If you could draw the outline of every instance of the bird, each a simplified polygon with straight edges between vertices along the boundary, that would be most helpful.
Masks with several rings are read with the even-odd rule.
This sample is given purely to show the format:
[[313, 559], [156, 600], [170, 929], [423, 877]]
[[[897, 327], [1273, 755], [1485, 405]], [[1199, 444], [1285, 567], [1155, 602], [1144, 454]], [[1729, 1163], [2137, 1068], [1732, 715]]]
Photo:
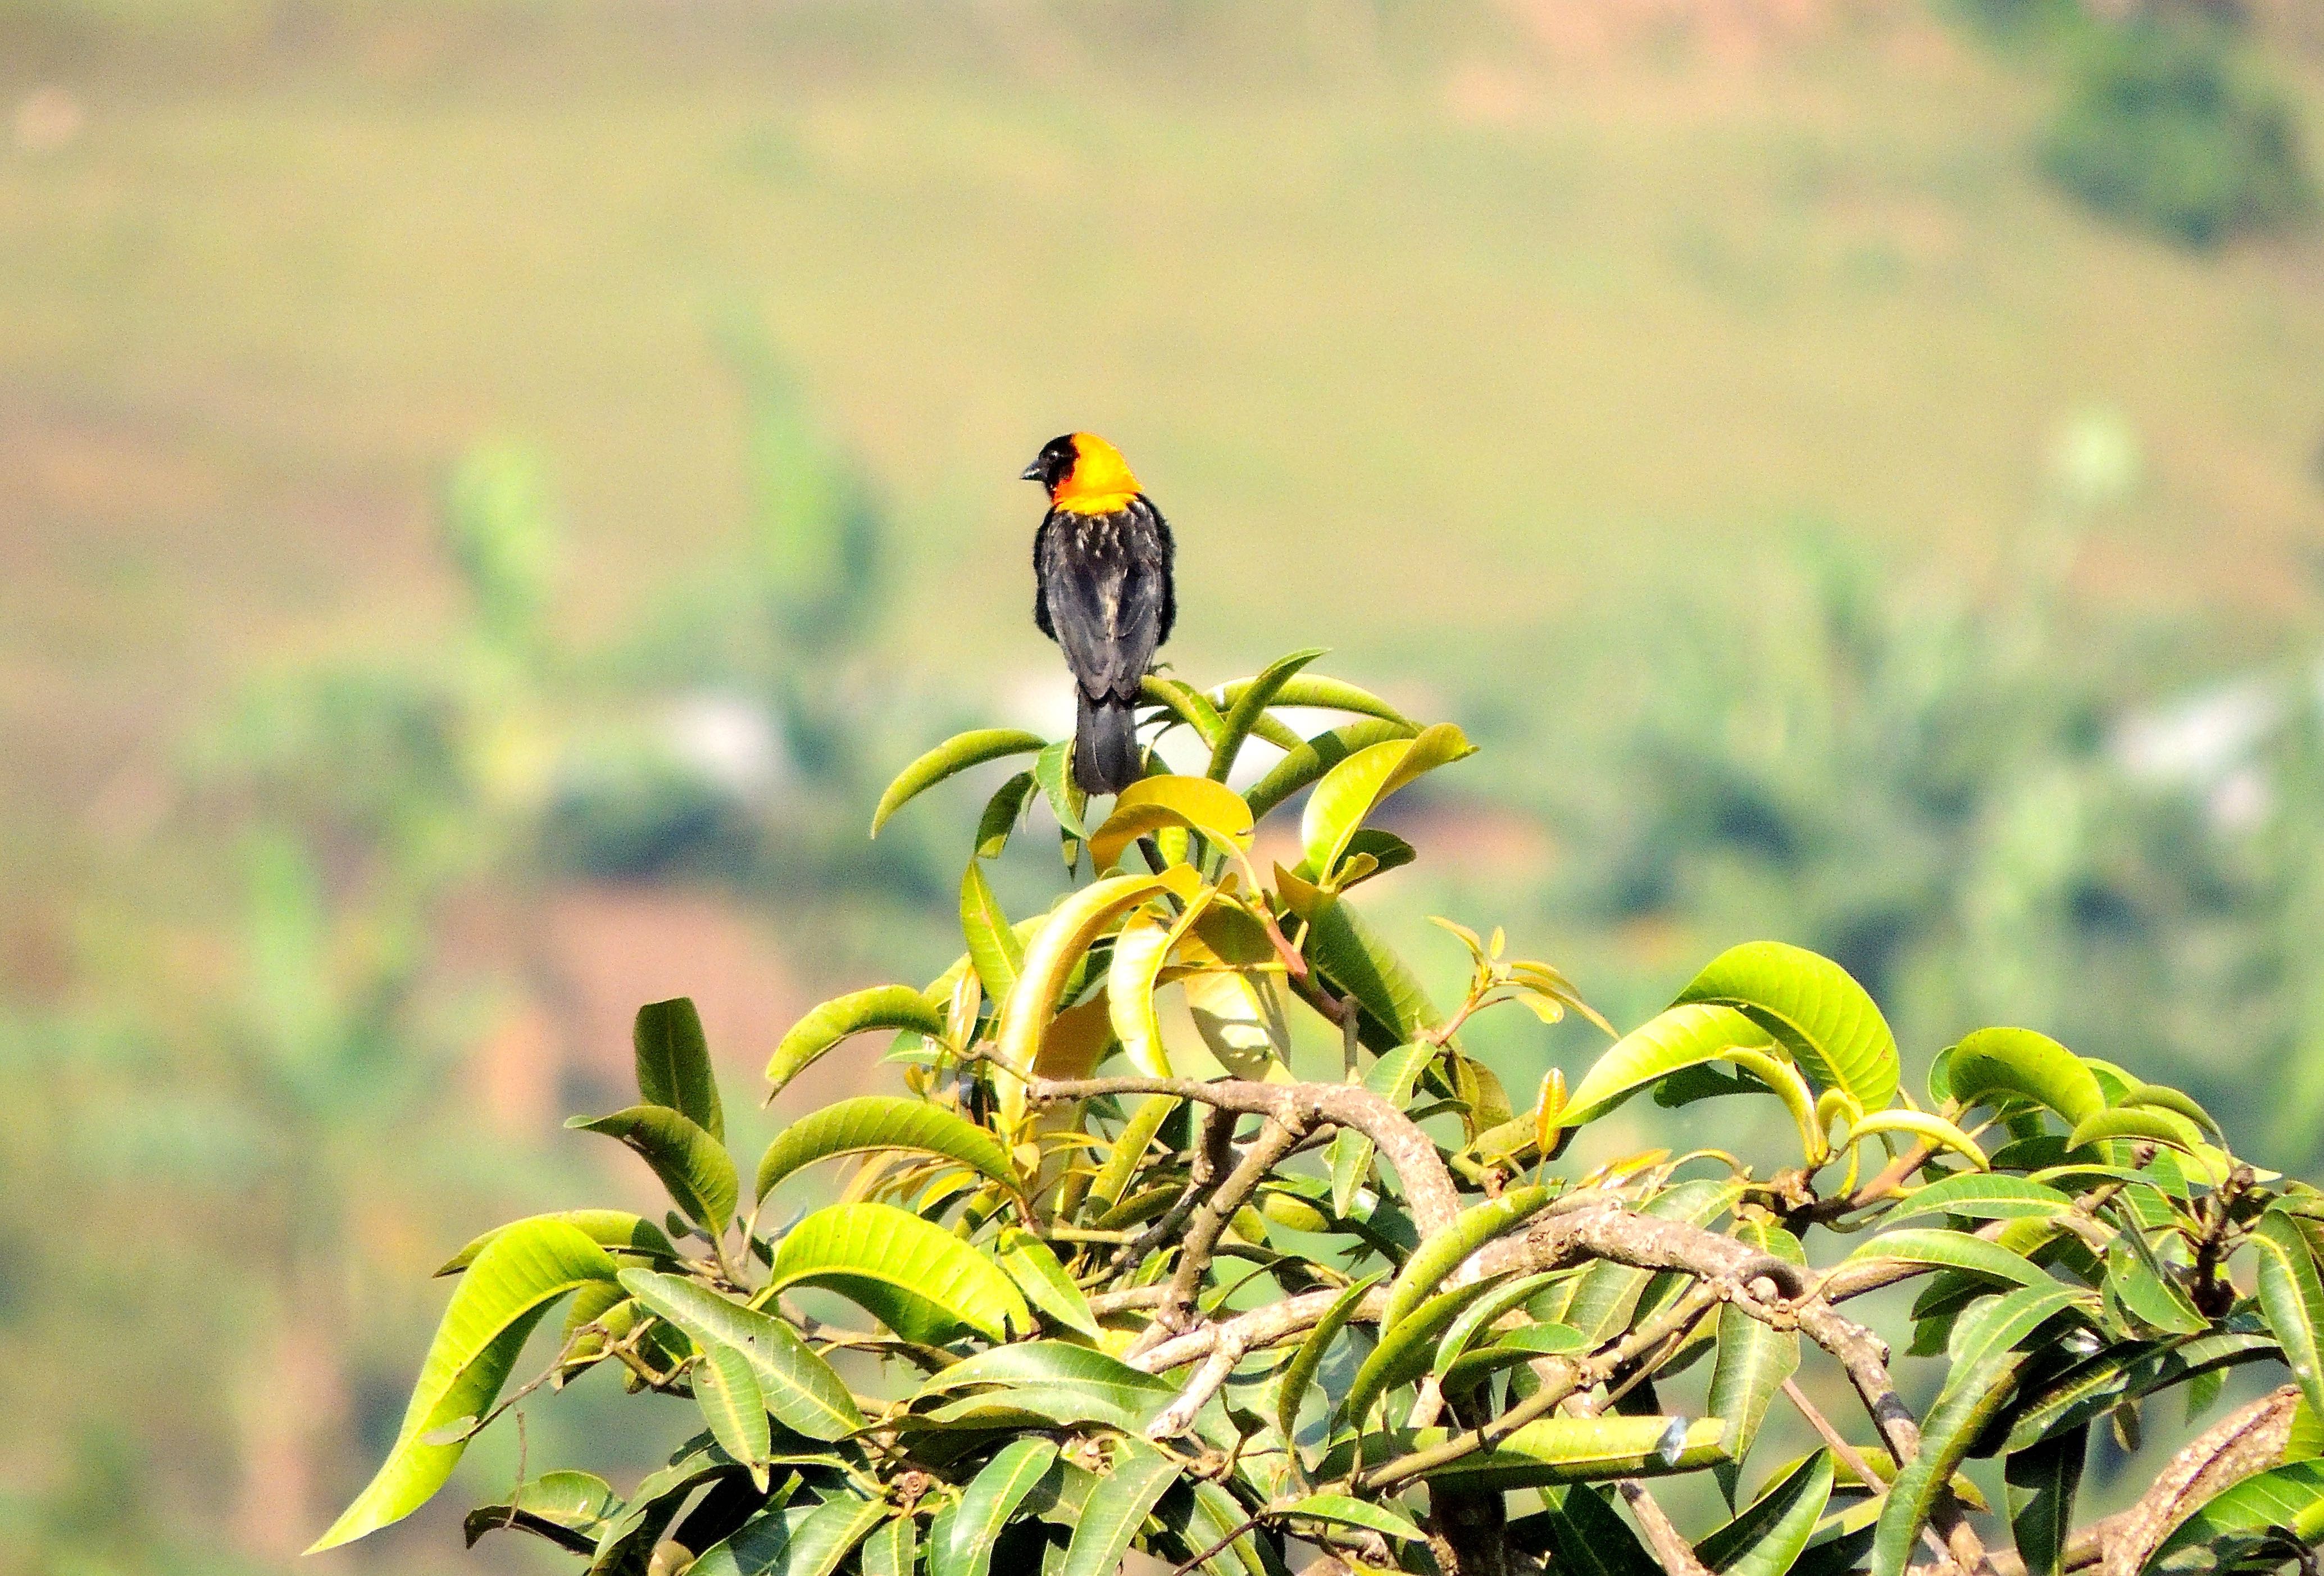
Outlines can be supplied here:
[[1073, 432], [1045, 444], [1020, 478], [1043, 484], [1050, 503], [1033, 540], [1036, 625], [1060, 646], [1076, 684], [1076, 723], [1073, 757], [1074, 780], [1090, 794], [1118, 794], [1145, 774], [1135, 731], [1135, 708], [1145, 676], [1175, 622], [1174, 544], [1169, 527], [1113, 444], [1087, 432]]

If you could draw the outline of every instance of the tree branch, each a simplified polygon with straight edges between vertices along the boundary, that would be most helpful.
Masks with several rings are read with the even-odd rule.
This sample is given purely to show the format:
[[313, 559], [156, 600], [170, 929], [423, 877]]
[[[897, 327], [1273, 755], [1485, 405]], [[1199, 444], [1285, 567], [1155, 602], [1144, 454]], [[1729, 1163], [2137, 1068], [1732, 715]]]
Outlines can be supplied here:
[[1185, 1330], [1217, 1242], [1234, 1215], [1260, 1184], [1305, 1136], [1304, 1129], [1269, 1117], [1226, 1179], [1215, 1185], [1190, 1214], [1177, 1262], [1152, 1321], [1130, 1348], [1130, 1356]]

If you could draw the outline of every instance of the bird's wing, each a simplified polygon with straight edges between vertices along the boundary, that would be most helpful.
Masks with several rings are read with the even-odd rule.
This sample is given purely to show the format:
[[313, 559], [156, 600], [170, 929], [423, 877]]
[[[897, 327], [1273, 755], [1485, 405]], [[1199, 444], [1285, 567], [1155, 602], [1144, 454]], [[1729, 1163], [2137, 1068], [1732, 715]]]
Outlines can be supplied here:
[[1039, 570], [1049, 619], [1077, 681], [1090, 696], [1134, 699], [1159, 641], [1161, 611], [1167, 597], [1167, 567], [1161, 540], [1148, 521], [1133, 515], [1102, 525], [1055, 522], [1041, 534]]

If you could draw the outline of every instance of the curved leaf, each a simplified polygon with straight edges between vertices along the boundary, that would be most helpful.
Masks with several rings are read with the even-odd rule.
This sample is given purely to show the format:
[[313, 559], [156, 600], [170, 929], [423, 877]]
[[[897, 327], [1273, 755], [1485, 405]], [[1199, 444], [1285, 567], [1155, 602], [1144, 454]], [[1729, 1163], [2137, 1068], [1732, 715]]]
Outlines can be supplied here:
[[1434, 1373], [1443, 1377], [1503, 1315], [1510, 1313], [1548, 1286], [1560, 1271], [1546, 1271], [1500, 1283], [1491, 1294], [1462, 1312], [1447, 1327], [1439, 1342], [1431, 1367]]
[[[1691, 1421], [1669, 1416], [1618, 1415], [1596, 1417], [1553, 1416], [1525, 1424], [1489, 1449], [1461, 1459], [1425, 1475], [1428, 1481], [1464, 1490], [1526, 1488], [1695, 1470], [1725, 1459], [1723, 1423], [1714, 1417]], [[1397, 1432], [1398, 1450], [1426, 1448], [1446, 1437], [1443, 1429]]]
[[1136, 840], [1167, 827], [1180, 827], [1201, 834], [1221, 846], [1248, 847], [1254, 821], [1248, 802], [1223, 784], [1206, 778], [1168, 775], [1146, 778], [1121, 789], [1111, 814], [1088, 840], [1093, 869], [1101, 872], [1111, 868]]
[[1819, 1450], [1777, 1479], [1732, 1521], [1707, 1535], [1696, 1548], [1698, 1559], [1721, 1576], [1787, 1576], [1814, 1532], [1830, 1498], [1835, 1475], [1831, 1453]]
[[964, 1490], [943, 1540], [931, 1542], [929, 1576], [984, 1576], [990, 1568], [993, 1545], [1012, 1515], [1058, 1456], [1057, 1443], [1043, 1437], [1019, 1439], [1001, 1448]]
[[1277, 867], [1277, 877], [1287, 905], [1308, 926], [1302, 952], [1337, 995], [1355, 995], [1366, 1020], [1365, 1042], [1385, 1050], [1413, 1041], [1442, 1022], [1442, 1016], [1408, 965], [1374, 931], [1351, 901], [1309, 887], [1301, 891], [1297, 880]]
[[1004, 999], [1014, 983], [1023, 963], [1023, 945], [989, 883], [980, 861], [973, 859], [964, 870], [959, 898], [959, 918], [969, 958], [987, 997], [997, 1002]]
[[403, 1517], [431, 1497], [449, 1476], [466, 1442], [427, 1442], [465, 1419], [480, 1419], [489, 1409], [530, 1331], [555, 1300], [586, 1284], [613, 1279], [616, 1267], [604, 1250], [575, 1228], [551, 1218], [508, 1227], [481, 1252], [456, 1289], [425, 1359], [394, 1444], [373, 1479], [308, 1553], [340, 1546]]
[[1190, 899], [1201, 883], [1192, 870], [1176, 866], [1167, 876], [1120, 876], [1105, 879], [1076, 890], [1061, 901], [1025, 952], [1022, 971], [1001, 1001], [994, 1049], [1004, 1069], [996, 1077], [1006, 1129], [1013, 1132], [1022, 1114], [1025, 1090], [1009, 1068], [1031, 1068], [1038, 1059], [1042, 1039], [1071, 972], [1108, 926], [1127, 911], [1167, 890]]
[[911, 1150], [953, 1159], [1014, 1192], [1019, 1188], [1005, 1151], [991, 1133], [947, 1110], [926, 1101], [899, 1097], [872, 1095], [847, 1099], [817, 1111], [786, 1128], [769, 1147], [759, 1164], [754, 1197], [763, 1198], [789, 1175], [821, 1160], [844, 1155], [889, 1150]]
[[1141, 695], [1145, 700], [1158, 705], [1194, 733], [1204, 749], [1212, 747], [1223, 726], [1223, 719], [1208, 696], [1182, 681], [1160, 673], [1148, 673], [1141, 682]]
[[1883, 1258], [1958, 1270], [2025, 1286], [2046, 1282], [2051, 1278], [2028, 1259], [1998, 1245], [1964, 1232], [1926, 1228], [1908, 1228], [1878, 1235], [1849, 1255], [1845, 1262]]
[[889, 786], [876, 806], [871, 830], [875, 838], [885, 823], [901, 806], [921, 792], [959, 772], [992, 760], [1043, 750], [1048, 741], [1019, 729], [984, 729], [960, 733], [915, 760]]
[[968, 1389], [992, 1387], [1002, 1396], [1031, 1388], [1081, 1395], [1094, 1399], [1139, 1427], [1176, 1396], [1176, 1387], [1166, 1380], [1133, 1368], [1105, 1352], [1058, 1341], [1038, 1340], [996, 1347], [957, 1363], [926, 1380], [913, 1403]]
[[[1719, 1309], [1712, 1372], [1705, 1405], [1710, 1412], [1729, 1424], [1728, 1452], [1738, 1466], [1747, 1459], [1775, 1395], [1800, 1366], [1800, 1340], [1796, 1331], [1777, 1331], [1729, 1303]], [[1751, 1246], [1791, 1264], [1803, 1266], [1806, 1260], [1797, 1238], [1780, 1228], [1754, 1220], [1741, 1223], [1736, 1235]]]
[[717, 1140], [724, 1140], [723, 1110], [698, 1012], [691, 999], [682, 997], [640, 1007], [633, 1023], [633, 1044], [636, 1081], [643, 1101], [678, 1111]]
[[440, 1276], [465, 1270], [491, 1242], [505, 1233], [535, 1221], [556, 1221], [573, 1227], [609, 1251], [661, 1259], [676, 1258], [677, 1251], [659, 1225], [626, 1212], [609, 1210], [575, 1210], [538, 1215], [494, 1228], [472, 1240], [434, 1273]]
[[1919, 1215], [1938, 1212], [1983, 1219], [2010, 1219], [2050, 1216], [2071, 1205], [2070, 1196], [2055, 1188], [2021, 1177], [1978, 1173], [1948, 1178], [1915, 1191], [1886, 1215], [1887, 1221], [1895, 1221]]
[[1663, 1576], [1663, 1566], [1642, 1547], [1637, 1534], [1599, 1491], [1582, 1487], [1545, 1488], [1541, 1495], [1545, 1508], [1518, 1524], [1511, 1524], [1510, 1534], [1551, 1555], [1551, 1567], [1567, 1576]]
[[[1418, 732], [1418, 725], [1379, 697], [1351, 684], [1319, 675], [1301, 673], [1288, 679], [1277, 688], [1272, 704], [1278, 706], [1342, 711], [1379, 719]], [[1250, 681], [1238, 681], [1223, 687], [1223, 703], [1231, 709], [1241, 700]]]
[[750, 1469], [753, 1483], [763, 1489], [767, 1485], [771, 1437], [766, 1402], [747, 1356], [733, 1347], [713, 1341], [705, 1346], [690, 1376], [696, 1403], [714, 1437], [729, 1454]]
[[2070, 1151], [2116, 1138], [2157, 1142], [2193, 1155], [2203, 1142], [2197, 1124], [2174, 1111], [2155, 1107], [2126, 1107], [2098, 1111], [2076, 1124], [2067, 1144]]
[[1096, 1341], [1102, 1332], [1085, 1296], [1045, 1241], [1031, 1233], [1013, 1226], [1002, 1229], [994, 1250], [1000, 1264], [1033, 1306], [1058, 1323]]
[[597, 1533], [621, 1507], [621, 1499], [603, 1479], [583, 1470], [555, 1470], [520, 1486], [506, 1501], [473, 1509], [464, 1522], [465, 1543], [471, 1548], [488, 1532], [510, 1527], [532, 1532], [574, 1553], [595, 1553]]
[[2071, 1535], [2073, 1509], [2087, 1456], [2088, 1429], [2085, 1425], [2059, 1432], [2027, 1449], [2009, 1454], [2005, 1462], [2005, 1483], [2014, 1540], [2028, 1576], [2061, 1576], [2066, 1550]]
[[2184, 1092], [2171, 1087], [2147, 1083], [2131, 1085], [2116, 1102], [2123, 1107], [2152, 1107], [2170, 1111], [2182, 1116], [2216, 1138], [2225, 1139], [2218, 1121], [2198, 1102]]
[[681, 1330], [701, 1348], [722, 1345], [738, 1351], [747, 1359], [770, 1410], [790, 1430], [816, 1440], [837, 1440], [862, 1426], [863, 1418], [840, 1378], [787, 1323], [761, 1311], [733, 1302], [684, 1276], [634, 1269], [622, 1272], [620, 1284], [650, 1311]]
[[1118, 1443], [1122, 1454], [1090, 1499], [1074, 1528], [1057, 1576], [1114, 1576], [1142, 1523], [1165, 1491], [1178, 1479], [1179, 1467], [1151, 1448], [1125, 1439]]
[[1166, 1077], [1175, 1075], [1163, 1041], [1154, 995], [1159, 975], [1173, 951], [1209, 909], [1216, 889], [1204, 888], [1175, 919], [1142, 913], [1132, 916], [1117, 936], [1109, 967], [1107, 995], [1111, 1025], [1130, 1062], [1148, 1076]]
[[1776, 1035], [1820, 1088], [1841, 1090], [1865, 1112], [1879, 1111], [1894, 1101], [1898, 1083], [1898, 1055], [1893, 1034], [1870, 996], [1842, 967], [1817, 954], [1783, 943], [1764, 940], [1736, 946], [1714, 958], [1677, 997], [1677, 1002], [1719, 1003], [1741, 1009]]
[[1074, 852], [1088, 834], [1082, 818], [1088, 797], [1074, 779], [1070, 769], [1070, 737], [1049, 745], [1038, 755], [1033, 772], [1067, 843], [1066, 864], [1070, 870], [1074, 862]]
[[[1333, 1214], [1344, 1217], [1350, 1213], [1355, 1194], [1370, 1177], [1375, 1147], [1370, 1138], [1355, 1128], [1346, 1126], [1334, 1133], [1328, 1149]], [[1425, 1069], [1441, 1053], [1438, 1046], [1424, 1041], [1401, 1046], [1379, 1057], [1365, 1074], [1364, 1086], [1402, 1111], [1409, 1105], [1415, 1087]]]
[[890, 1204], [860, 1203], [832, 1205], [809, 1215], [783, 1238], [775, 1256], [769, 1285], [773, 1290], [798, 1284], [824, 1286], [855, 1302], [907, 1340], [936, 1343], [955, 1337], [964, 1326], [998, 1341], [1033, 1327], [1029, 1311], [1014, 1284], [987, 1256], [941, 1227]]
[[682, 1212], [712, 1231], [723, 1232], [731, 1221], [739, 1194], [739, 1179], [731, 1156], [706, 1130], [676, 1111], [661, 1105], [641, 1105], [594, 1119], [574, 1118], [566, 1124], [570, 1129], [603, 1133], [618, 1139], [646, 1161]]
[[1379, 1342], [1360, 1364], [1339, 1409], [1340, 1415], [1361, 1430], [1372, 1402], [1394, 1387], [1412, 1382], [1428, 1370], [1437, 1340], [1456, 1316], [1495, 1288], [1497, 1281], [1480, 1279], [1436, 1294], [1391, 1323], [1384, 1319]]
[[1920, 1452], [1899, 1469], [1879, 1514], [1871, 1555], [1872, 1576], [1902, 1576], [1917, 1535], [1979, 1433], [2001, 1410], [2014, 1393], [2017, 1375], [2030, 1357], [2024, 1351], [1987, 1349], [1977, 1361], [1954, 1366], [1946, 1389], [1923, 1422]]
[[1885, 1132], [1907, 1132], [1930, 1143], [1965, 1156], [1980, 1172], [1989, 1168], [1988, 1158], [1977, 1143], [1955, 1124], [1928, 1113], [1901, 1110], [1878, 1111], [1854, 1122], [1838, 1147], [1843, 1153], [1865, 1138]]
[[2255, 1225], [2249, 1238], [2257, 1253], [2257, 1293], [2262, 1310], [2309, 1406], [2324, 1414], [2324, 1353], [2319, 1353], [2319, 1339], [2324, 1339], [2324, 1284], [2305, 1237], [2295, 1221], [2280, 1209], [2271, 1206]]
[[1285, 1507], [1279, 1514], [1287, 1518], [1301, 1518], [1367, 1530], [1406, 1542], [1421, 1541], [1424, 1535], [1419, 1527], [1388, 1505], [1370, 1503], [1340, 1494], [1320, 1493], [1308, 1496]]
[[896, 1515], [868, 1535], [863, 1543], [861, 1562], [862, 1576], [911, 1576], [918, 1563], [914, 1517], [909, 1513]]
[[1349, 841], [1382, 801], [1426, 772], [1475, 752], [1457, 725], [1442, 723], [1425, 729], [1410, 740], [1376, 743], [1352, 754], [1331, 769], [1310, 796], [1302, 820], [1303, 874], [1314, 881], [1327, 882]]
[[1179, 1102], [1176, 1096], [1156, 1095], [1146, 1097], [1130, 1113], [1120, 1132], [1116, 1137], [1090, 1188], [1086, 1200], [1092, 1211], [1100, 1214], [1118, 1204], [1156, 1135]]
[[1023, 816], [1026, 805], [1038, 787], [1035, 773], [1027, 770], [1009, 779], [990, 797], [980, 817], [974, 847], [976, 858], [983, 860], [999, 858]]
[[1390, 1286], [1380, 1323], [1384, 1332], [1396, 1328], [1438, 1292], [1442, 1282], [1482, 1245], [1517, 1226], [1550, 1202], [1552, 1195], [1546, 1188], [1529, 1185], [1509, 1188], [1499, 1198], [1465, 1208], [1445, 1230], [1427, 1238], [1405, 1263]]
[[2032, 1101], [2057, 1113], [2073, 1128], [2105, 1108], [2106, 1099], [2096, 1076], [2079, 1056], [2046, 1036], [2022, 1028], [1987, 1028], [1970, 1034], [1943, 1054], [1943, 1068], [1950, 1100], [1961, 1107], [2015, 1098]]
[[1317, 735], [1293, 748], [1243, 795], [1255, 817], [1263, 817], [1286, 800], [1323, 778], [1340, 762], [1367, 748], [1389, 741], [1412, 739], [1420, 732], [1416, 724], [1392, 720], [1377, 720], [1341, 726]]
[[1352, 1317], [1362, 1298], [1381, 1277], [1377, 1274], [1351, 1284], [1342, 1291], [1304, 1339], [1277, 1380], [1275, 1396], [1275, 1415], [1279, 1434], [1296, 1470], [1301, 1465], [1296, 1441], [1296, 1421], [1306, 1394], [1333, 1342]]
[[2311, 1548], [2324, 1544], [2324, 1461], [2308, 1461], [2282, 1465], [2242, 1479], [2211, 1499], [2165, 1538], [2145, 1567], [2151, 1571], [2181, 1551], [2207, 1545], [2232, 1554], [2278, 1532], [2288, 1533], [2298, 1544]]
[[1276, 660], [1243, 686], [1228, 687], [1222, 729], [1213, 744], [1206, 775], [1221, 784], [1227, 781], [1242, 744], [1281, 690], [1309, 663], [1325, 654], [1325, 649], [1314, 648], [1293, 652]]
[[864, 1537], [890, 1513], [885, 1502], [844, 1495], [810, 1506], [795, 1505], [762, 1512], [728, 1537], [715, 1544], [687, 1568], [691, 1576], [831, 1576]]
[[1566, 1128], [1579, 1127], [1609, 1112], [1638, 1090], [1674, 1072], [1721, 1059], [1729, 1059], [1736, 1049], [1765, 1052], [1777, 1047], [1769, 1030], [1735, 1008], [1719, 1004], [1686, 1004], [1670, 1008], [1621, 1038], [1600, 1056], [1572, 1092], [1559, 1123]]
[[905, 985], [884, 985], [856, 991], [823, 1003], [801, 1018], [780, 1040], [765, 1071], [772, 1096], [826, 1052], [853, 1035], [873, 1030], [908, 1031], [940, 1039], [945, 1030], [940, 1012], [921, 992]]

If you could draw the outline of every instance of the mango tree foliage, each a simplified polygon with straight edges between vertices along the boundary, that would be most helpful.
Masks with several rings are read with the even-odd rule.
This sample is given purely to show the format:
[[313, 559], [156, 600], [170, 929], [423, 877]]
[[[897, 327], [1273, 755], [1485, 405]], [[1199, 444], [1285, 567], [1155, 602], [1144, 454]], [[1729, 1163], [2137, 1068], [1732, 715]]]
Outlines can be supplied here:
[[[857, 1034], [885, 1035], [899, 1083], [794, 1122], [752, 1167], [731, 1153], [699, 1022], [682, 1002], [641, 1010], [638, 1105], [574, 1124], [631, 1146], [670, 1191], [669, 1231], [605, 1211], [535, 1217], [469, 1245], [446, 1268], [461, 1277], [391, 1456], [321, 1548], [405, 1516], [442, 1485], [468, 1439], [524, 1397], [610, 1364], [640, 1403], [694, 1408], [696, 1430], [664, 1467], [626, 1490], [559, 1463], [470, 1516], [467, 1534], [530, 1533], [610, 1576], [1110, 1574], [1139, 1549], [1182, 1576], [1277, 1576], [1317, 1547], [1352, 1570], [1488, 1576], [1533, 1570], [1898, 1576], [1909, 1567], [2002, 1576], [2270, 1567], [2324, 1535], [2324, 1194], [2244, 1160], [2193, 1100], [2024, 1028], [1983, 1029], [1937, 1053], [1916, 1089], [1881, 1010], [1838, 964], [1775, 941], [1711, 958], [1661, 1013], [1618, 1035], [1556, 968], [1451, 921], [1468, 979], [1439, 991], [1350, 895], [1416, 851], [1374, 821], [1388, 797], [1471, 753], [1457, 727], [1416, 723], [1301, 653], [1216, 692], [1152, 680], [1146, 721], [1190, 734], [1202, 775], [1152, 770], [1101, 814], [1072, 788], [1062, 746], [1028, 735], [975, 733], [930, 751], [879, 802], [879, 823], [957, 770], [1027, 753], [965, 839], [961, 959], [933, 982], [872, 987], [816, 1008], [773, 1051], [775, 1085]], [[2177, 1389], [2196, 1416], [2246, 1364], [2281, 1382], [2172, 1454], [2131, 1507], [2092, 1518], [2075, 1506], [2096, 1427], [2134, 1444], [2151, 1401]], [[1462, 1031], [1508, 1005], [1599, 1023], [1611, 1043], [1545, 1077], [1524, 1111]], [[981, 870], [1028, 816], [1055, 818], [1067, 882], [1046, 914], [1006, 915]], [[1772, 1162], [1723, 1147], [1735, 1100], [1764, 1103], [1787, 1148]], [[504, 1395], [530, 1331], [559, 1312], [548, 1367]], [[1897, 1329], [1868, 1327], [1857, 1298], [1913, 1282]], [[1246, 794], [1226, 786], [1252, 739], [1284, 752]], [[1354, 719], [1302, 741], [1277, 712], [1336, 706]], [[1812, 1429], [1812, 1453], [1771, 1459], [1776, 1418]], [[840, 1200], [800, 1212], [801, 1177], [837, 1173]], [[1963, 1468], [1998, 1456], [2007, 1494], [1990, 1500]], [[1715, 1480], [1716, 1497], [1668, 1493], [1688, 1473]]]

